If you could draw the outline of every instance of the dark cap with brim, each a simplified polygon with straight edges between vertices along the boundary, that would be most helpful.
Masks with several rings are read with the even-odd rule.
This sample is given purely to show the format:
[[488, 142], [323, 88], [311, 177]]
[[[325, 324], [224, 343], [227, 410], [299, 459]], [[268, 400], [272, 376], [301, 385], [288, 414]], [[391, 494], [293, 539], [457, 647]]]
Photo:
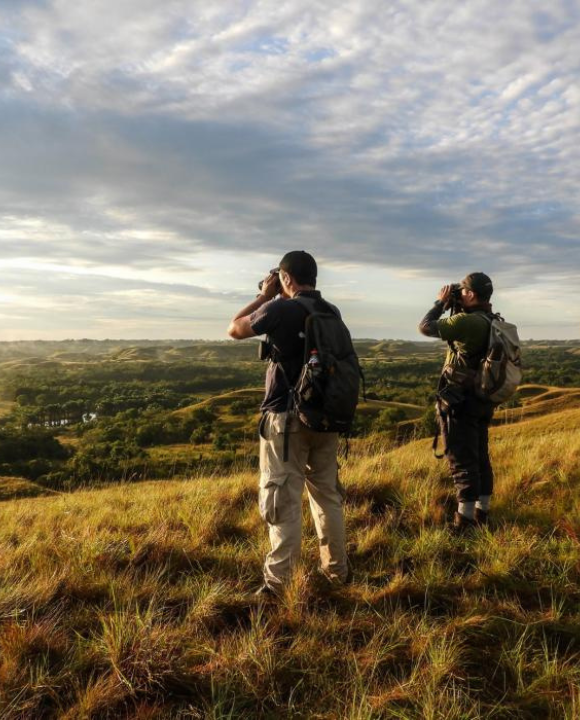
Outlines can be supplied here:
[[466, 289], [473, 291], [480, 299], [489, 299], [493, 292], [493, 285], [489, 276], [482, 272], [474, 272], [469, 274], [461, 281], [460, 286]]
[[302, 250], [297, 250], [286, 253], [279, 264], [280, 269], [285, 271], [303, 285], [315, 285], [317, 274], [317, 265], [315, 260], [312, 255]]

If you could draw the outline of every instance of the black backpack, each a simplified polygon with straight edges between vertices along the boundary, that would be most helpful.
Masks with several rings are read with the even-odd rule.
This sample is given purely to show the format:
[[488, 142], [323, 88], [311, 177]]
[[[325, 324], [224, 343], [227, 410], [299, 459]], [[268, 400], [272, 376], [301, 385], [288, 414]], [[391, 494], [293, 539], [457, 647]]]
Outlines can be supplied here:
[[293, 389], [293, 408], [303, 425], [318, 432], [338, 432], [345, 435], [350, 432], [359, 396], [359, 389], [362, 372], [348, 329], [335, 308], [321, 299], [298, 296], [292, 299], [299, 303], [307, 313], [304, 331], [304, 364], [298, 380]]

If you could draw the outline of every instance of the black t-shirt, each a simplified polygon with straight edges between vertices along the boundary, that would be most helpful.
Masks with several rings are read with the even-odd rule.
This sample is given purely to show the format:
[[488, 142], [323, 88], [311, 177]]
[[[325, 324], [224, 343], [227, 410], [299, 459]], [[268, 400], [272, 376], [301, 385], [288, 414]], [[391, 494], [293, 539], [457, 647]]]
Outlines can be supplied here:
[[[275, 359], [280, 361], [284, 370], [284, 374], [277, 363], [269, 363], [266, 375], [266, 392], [261, 407], [262, 411], [285, 412], [288, 405], [289, 387], [294, 385], [297, 381], [304, 363], [304, 328], [307, 311], [301, 304], [293, 300], [279, 297], [264, 304], [250, 316], [250, 324], [256, 335], [266, 334], [274, 349]], [[321, 300], [320, 291], [302, 291], [297, 295]]]

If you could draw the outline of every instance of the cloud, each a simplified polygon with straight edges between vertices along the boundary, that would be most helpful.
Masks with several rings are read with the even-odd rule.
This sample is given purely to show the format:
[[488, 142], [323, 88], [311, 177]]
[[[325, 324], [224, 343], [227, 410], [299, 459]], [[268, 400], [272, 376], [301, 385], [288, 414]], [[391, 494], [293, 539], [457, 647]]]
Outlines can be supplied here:
[[538, 12], [529, 3], [492, 1], [380, 3], [372, 0], [352, 4], [285, 2], [200, 4], [189, 0], [170, 0], [161, 7], [153, 0], [77, 3], [60, 0], [3, 2], [0, 15], [5, 30], [0, 46], [0, 259], [39, 261], [114, 273], [126, 265], [138, 272], [182, 273], [184, 264], [211, 251], [229, 251], [242, 258], [256, 252], [278, 255], [289, 247], [308, 247], [325, 262], [379, 265], [413, 273], [460, 273], [476, 264], [515, 282], [578, 270], [580, 151], [578, 144], [580, 11], [568, 1]]
[[193, 284], [149, 281], [143, 278], [132, 278], [130, 269], [116, 277], [79, 267], [75, 272], [49, 264], [27, 267], [7, 262], [0, 274], [0, 312], [2, 318], [2, 338], [19, 337], [66, 338], [72, 335], [88, 337], [100, 336], [141, 338], [148, 335], [152, 338], [166, 338], [186, 335], [190, 337], [223, 336], [227, 323], [226, 319], [233, 314], [233, 307], [247, 303], [247, 294], [241, 294], [231, 288], [213, 290]]

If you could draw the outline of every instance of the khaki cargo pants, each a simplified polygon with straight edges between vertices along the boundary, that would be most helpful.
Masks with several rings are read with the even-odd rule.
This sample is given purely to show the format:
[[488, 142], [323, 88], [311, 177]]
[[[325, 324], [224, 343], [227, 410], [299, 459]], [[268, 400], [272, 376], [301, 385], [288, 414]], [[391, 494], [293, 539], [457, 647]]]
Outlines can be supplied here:
[[344, 583], [348, 574], [343, 505], [345, 492], [339, 482], [337, 458], [338, 434], [315, 432], [304, 427], [295, 416], [290, 416], [290, 428], [288, 461], [283, 461], [284, 431], [287, 413], [269, 413], [264, 417], [260, 442], [260, 481], [259, 500], [260, 514], [268, 524], [271, 547], [264, 564], [264, 582], [274, 590], [279, 590], [289, 578], [293, 567], [299, 561], [301, 549], [302, 493], [306, 483], [310, 506], [319, 541], [321, 570], [329, 579]]

